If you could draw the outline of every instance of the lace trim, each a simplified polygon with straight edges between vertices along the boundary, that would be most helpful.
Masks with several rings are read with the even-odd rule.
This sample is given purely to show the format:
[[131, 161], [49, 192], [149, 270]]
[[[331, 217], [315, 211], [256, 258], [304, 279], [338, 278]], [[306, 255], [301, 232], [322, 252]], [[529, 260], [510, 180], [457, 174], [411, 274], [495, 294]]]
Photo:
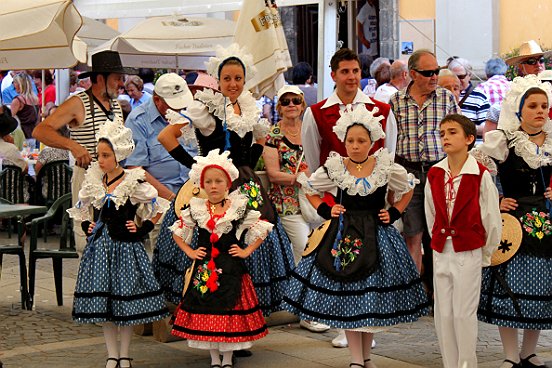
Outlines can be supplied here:
[[335, 152], [331, 152], [324, 166], [326, 167], [328, 173], [328, 177], [340, 188], [347, 191], [349, 195], [357, 195], [366, 196], [373, 193], [379, 188], [388, 183], [391, 170], [393, 163], [393, 156], [385, 149], [380, 149], [373, 155], [377, 161], [371, 174], [364, 178], [358, 178], [352, 175], [346, 168], [344, 161], [344, 157]]
[[[246, 196], [236, 191], [229, 194], [228, 199], [230, 202], [230, 206], [227, 210], [224, 216], [217, 221], [215, 228], [213, 232], [220, 236], [229, 232], [232, 230], [232, 221], [233, 221], [243, 218], [245, 213], [248, 200]], [[198, 226], [204, 229], [208, 229], [207, 223], [210, 218], [206, 205], [206, 199], [192, 198], [190, 201], [190, 213], [192, 218], [197, 222]]]
[[[259, 120], [260, 110], [257, 108], [255, 100], [249, 91], [245, 91], [238, 97], [238, 101], [241, 111], [241, 115], [235, 114], [232, 105], [224, 106], [230, 102], [219, 92], [215, 92], [209, 88], [204, 90], [196, 92], [195, 98], [205, 104], [209, 112], [221, 120], [226, 121], [228, 129], [233, 131], [243, 138], [245, 134], [256, 129], [263, 129], [262, 126], [268, 124]], [[259, 128], [255, 127], [260, 124]]]
[[477, 161], [488, 169], [492, 176], [496, 176], [498, 173], [498, 169], [495, 161], [489, 156], [484, 153], [479, 149], [477, 148], [473, 148], [470, 152], [470, 153], [476, 160]]
[[193, 236], [193, 232], [194, 228], [189, 226], [184, 222], [183, 222], [179, 219], [178, 219], [172, 224], [174, 225], [169, 226], [169, 230], [174, 234], [179, 237], [183, 239], [182, 240], [188, 244], [191, 244]]
[[525, 132], [520, 130], [512, 131], [513, 132], [504, 131], [508, 140], [508, 148], [514, 147], [515, 153], [525, 161], [532, 169], [536, 169], [542, 166], [546, 166], [552, 164], [552, 123], [548, 122], [543, 127], [543, 131], [546, 136], [543, 145], [539, 147], [533, 142], [529, 141], [529, 135]]
[[264, 240], [272, 229], [274, 225], [264, 220], [259, 219], [254, 225], [250, 227], [245, 236], [245, 242], [248, 246], [258, 239]]

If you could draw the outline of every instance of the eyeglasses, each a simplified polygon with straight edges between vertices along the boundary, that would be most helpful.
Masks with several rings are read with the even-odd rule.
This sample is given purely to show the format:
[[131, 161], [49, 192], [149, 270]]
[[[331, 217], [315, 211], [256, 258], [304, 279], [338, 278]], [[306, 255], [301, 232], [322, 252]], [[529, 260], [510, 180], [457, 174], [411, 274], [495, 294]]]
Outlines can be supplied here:
[[464, 80], [468, 75], [468, 73], [460, 75], [456, 75], [460, 80]]
[[546, 63], [545, 62], [544, 56], [539, 58], [530, 58], [521, 62], [523, 64], [532, 65], [536, 65], [537, 63], [542, 64]]
[[289, 103], [292, 103], [297, 106], [302, 104], [303, 101], [301, 97], [294, 97], [292, 98], [284, 98], [280, 100], [280, 104], [283, 106], [287, 106], [291, 104]]
[[438, 68], [434, 70], [424, 70], [412, 69], [415, 71], [425, 77], [433, 77], [434, 75], [438, 75], [440, 71], [440, 68]]

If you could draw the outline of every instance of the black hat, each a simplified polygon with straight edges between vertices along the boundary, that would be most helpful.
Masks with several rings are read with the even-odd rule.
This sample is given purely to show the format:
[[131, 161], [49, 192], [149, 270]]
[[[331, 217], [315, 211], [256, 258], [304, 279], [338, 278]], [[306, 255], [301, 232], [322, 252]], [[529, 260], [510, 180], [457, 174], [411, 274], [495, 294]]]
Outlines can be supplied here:
[[5, 113], [1, 114], [0, 115], [0, 137], [6, 136], [7, 135], [11, 133], [18, 127], [18, 123], [16, 119], [9, 115]]
[[138, 70], [136, 68], [124, 67], [123, 68], [119, 53], [117, 51], [105, 50], [92, 55], [92, 65], [91, 70], [84, 72], [79, 75], [79, 79], [83, 79], [88, 77], [92, 74], [103, 73], [110, 73], [133, 74], [138, 74]]

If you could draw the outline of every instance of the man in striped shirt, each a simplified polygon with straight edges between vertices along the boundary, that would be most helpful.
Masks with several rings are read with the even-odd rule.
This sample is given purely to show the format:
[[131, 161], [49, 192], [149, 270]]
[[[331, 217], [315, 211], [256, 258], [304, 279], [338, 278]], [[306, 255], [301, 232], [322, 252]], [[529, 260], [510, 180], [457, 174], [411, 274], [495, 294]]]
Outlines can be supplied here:
[[[124, 86], [123, 80], [124, 74], [135, 74], [137, 70], [123, 67], [118, 53], [114, 51], [103, 51], [92, 55], [92, 66], [91, 71], [79, 74], [79, 78], [91, 77], [92, 85], [88, 90], [77, 93], [60, 105], [58, 109], [41, 123], [37, 125], [33, 132], [33, 137], [47, 146], [69, 150], [75, 159], [75, 165], [73, 169], [72, 186], [73, 204], [78, 200], [78, 193], [82, 185], [85, 171], [89, 164], [97, 159], [96, 150], [97, 143], [96, 134], [107, 119], [113, 120], [116, 114], [122, 118], [122, 111], [117, 101], [118, 89]], [[78, 250], [83, 250], [86, 241], [80, 226], [74, 226], [76, 244]], [[63, 136], [57, 131], [64, 126], [68, 126], [71, 133], [69, 138]]]
[[[409, 251], [418, 269], [421, 270], [422, 260], [421, 246], [423, 233], [427, 231], [424, 208], [424, 190], [427, 172], [431, 166], [445, 157], [440, 140], [439, 123], [447, 115], [461, 112], [452, 93], [444, 88], [438, 86], [438, 76], [440, 69], [434, 54], [428, 50], [417, 50], [410, 57], [408, 61], [409, 74], [412, 80], [408, 86], [391, 96], [390, 102], [391, 110], [396, 118], [398, 130], [395, 161], [405, 167], [407, 171], [413, 173], [421, 182], [414, 188], [414, 195], [403, 216], [404, 228], [403, 230]], [[428, 239], [424, 240], [424, 279], [428, 286], [432, 289], [432, 253]]]

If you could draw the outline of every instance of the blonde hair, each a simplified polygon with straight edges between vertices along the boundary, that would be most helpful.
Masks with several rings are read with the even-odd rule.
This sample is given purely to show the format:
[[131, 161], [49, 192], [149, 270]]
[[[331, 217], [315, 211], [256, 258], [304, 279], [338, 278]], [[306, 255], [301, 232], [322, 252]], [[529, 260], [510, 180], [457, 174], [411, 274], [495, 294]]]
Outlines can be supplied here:
[[13, 78], [13, 84], [17, 83], [18, 84], [20, 88], [20, 92], [19, 94], [26, 99], [32, 99], [33, 97], [37, 97], [32, 88], [31, 82], [29, 76], [25, 73], [18, 73], [20, 74], [16, 74]]

